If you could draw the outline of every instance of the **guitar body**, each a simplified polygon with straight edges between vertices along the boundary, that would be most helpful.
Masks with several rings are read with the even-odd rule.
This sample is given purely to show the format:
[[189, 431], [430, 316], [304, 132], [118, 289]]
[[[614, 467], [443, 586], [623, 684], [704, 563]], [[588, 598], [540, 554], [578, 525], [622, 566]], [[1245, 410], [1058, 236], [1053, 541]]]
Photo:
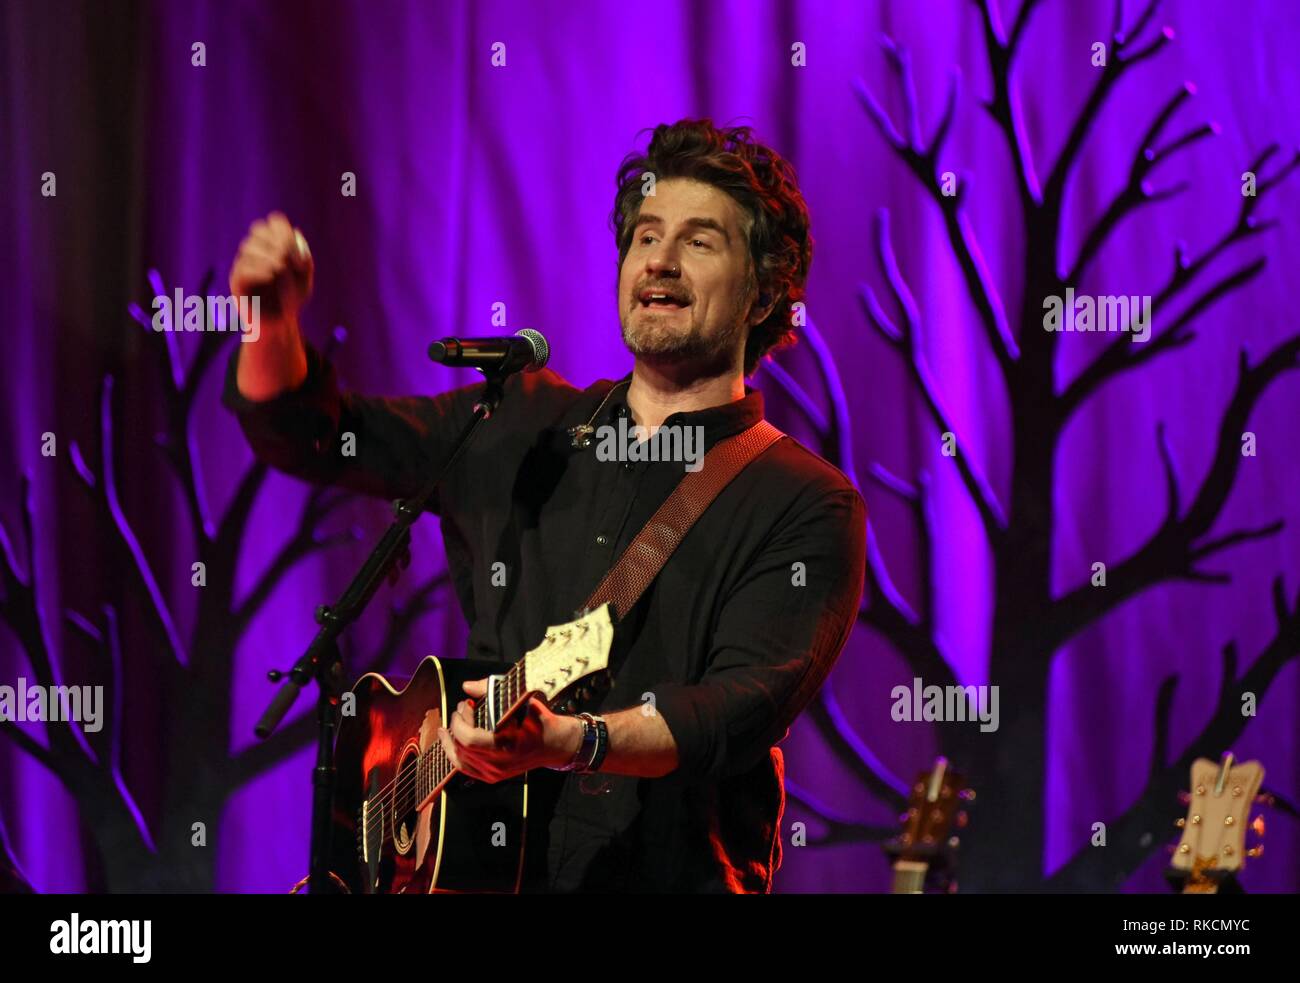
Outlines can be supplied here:
[[443, 661], [431, 656], [423, 660], [410, 680], [393, 680], [369, 672], [354, 685], [355, 714], [341, 716], [335, 749], [336, 785], [333, 814], [333, 868], [352, 893], [518, 892], [523, 869], [527, 800], [527, 775], [495, 784], [472, 782], [454, 773], [416, 802], [418, 763], [437, 745], [437, 730], [465, 696], [461, 683], [509, 670], [509, 665], [459, 659]]

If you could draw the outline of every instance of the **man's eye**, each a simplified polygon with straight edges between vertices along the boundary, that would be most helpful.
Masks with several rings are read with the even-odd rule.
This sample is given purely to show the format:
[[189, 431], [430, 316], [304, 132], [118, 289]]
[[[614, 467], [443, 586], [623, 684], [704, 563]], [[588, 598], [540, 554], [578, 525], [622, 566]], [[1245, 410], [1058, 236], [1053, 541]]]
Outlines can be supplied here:
[[694, 246], [697, 245], [702, 246], [705, 248], [709, 248], [709, 244], [705, 241], [701, 239], [698, 238], [690, 240], [690, 244]]

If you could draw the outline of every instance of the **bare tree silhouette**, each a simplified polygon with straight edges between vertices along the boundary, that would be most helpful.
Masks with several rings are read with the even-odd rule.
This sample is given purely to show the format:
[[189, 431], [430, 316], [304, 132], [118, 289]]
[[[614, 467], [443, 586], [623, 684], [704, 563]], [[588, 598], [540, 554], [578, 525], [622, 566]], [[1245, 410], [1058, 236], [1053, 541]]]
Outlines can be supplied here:
[[[936, 432], [957, 434], [957, 454], [949, 458], [978, 514], [993, 558], [994, 607], [989, 677], [1001, 690], [1001, 727], [984, 735], [964, 724], [937, 724], [936, 742], [979, 789], [978, 819], [964, 837], [962, 885], [975, 890], [1114, 890], [1173, 835], [1171, 823], [1181, 813], [1176, 797], [1196, 756], [1216, 757], [1245, 730], [1241, 694], [1263, 695], [1284, 665], [1300, 652], [1300, 595], [1288, 600], [1280, 573], [1273, 586], [1274, 637], [1239, 675], [1236, 643], [1225, 646], [1219, 700], [1204, 728], [1170, 761], [1168, 722], [1177, 676], [1166, 678], [1155, 698], [1155, 745], [1145, 787], [1124, 814], [1109, 818], [1108, 849], [1081, 849], [1048, 878], [1031, 859], [1042, 858], [1048, 682], [1054, 657], [1079, 631], [1156, 584], [1177, 580], [1224, 585], [1230, 577], [1205, 568], [1203, 561], [1231, 547], [1280, 533], [1282, 520], [1212, 536], [1241, 464], [1241, 438], [1259, 398], [1278, 377], [1300, 364], [1300, 335], [1289, 337], [1255, 363], [1241, 351], [1234, 394], [1223, 411], [1210, 468], [1187, 500], [1160, 425], [1154, 427], [1168, 495], [1165, 519], [1142, 546], [1108, 569], [1105, 590], [1086, 583], [1055, 597], [1051, 592], [1054, 462], [1067, 423], [1105, 383], [1193, 342], [1192, 321], [1260, 274], [1267, 260], [1260, 255], [1201, 287], [1210, 262], [1277, 223], [1254, 215], [1260, 200], [1296, 168], [1300, 154], [1260, 175], [1279, 148], [1270, 145], [1248, 166], [1259, 178], [1255, 196], [1243, 195], [1237, 220], [1197, 257], [1175, 244], [1171, 274], [1152, 299], [1159, 318], [1185, 300], [1179, 312], [1139, 347], [1121, 333], [1060, 392], [1053, 381], [1059, 333], [1042, 330], [1042, 301], [1077, 283], [1120, 224], [1138, 209], [1187, 191], [1186, 181], [1157, 189], [1148, 178], [1157, 166], [1216, 131], [1208, 122], [1170, 139], [1164, 131], [1194, 90], [1185, 85], [1165, 102], [1135, 147], [1126, 183], [1089, 227], [1073, 260], [1062, 254], [1062, 202], [1090, 130], [1120, 80], [1172, 40], [1167, 26], [1144, 41], [1160, 4], [1151, 0], [1127, 30], [1117, 0], [1108, 59], [1041, 186], [1011, 81], [1012, 66], [1039, 0], [1024, 0], [1008, 34], [992, 0], [977, 0], [993, 87], [985, 107], [1009, 147], [1024, 233], [1023, 290], [1011, 327], [966, 211], [968, 179], [947, 195], [937, 163], [956, 113], [960, 78], [954, 69], [943, 114], [928, 144], [923, 138], [909, 54], [887, 37], [883, 49], [902, 94], [903, 124], [900, 129], [860, 81], [857, 95], [878, 132], [939, 208], [952, 250], [1009, 401], [1012, 468], [1005, 507], [968, 453], [923, 354], [924, 319], [894, 255], [887, 210], [877, 214], [873, 248], [897, 314], [891, 314], [869, 285], [861, 290], [865, 319], [899, 353]], [[937, 600], [929, 515], [930, 477], [924, 471], [909, 482], [874, 462], [868, 475], [876, 485], [906, 502], [915, 520], [923, 569], [920, 603], [910, 605], [892, 580], [873, 531], [868, 534], [868, 581], [861, 621], [883, 636], [927, 684], [952, 685], [956, 681], [938, 643], [932, 613]], [[814, 399], [781, 365], [767, 363], [769, 373], [817, 433], [821, 452], [852, 476], [851, 437], [842, 384], [815, 325], [804, 329], [822, 373], [822, 399]], [[811, 716], [830, 746], [885, 803], [901, 807], [905, 790], [851, 730], [826, 686]], [[877, 841], [887, 834], [839, 815], [797, 786], [791, 793], [828, 823], [826, 842]]]
[[[73, 722], [45, 722], [45, 745], [11, 721], [0, 722], [0, 733], [51, 772], [73, 796], [98, 855], [90, 866], [92, 891], [210, 891], [214, 884], [214, 850], [194, 847], [192, 824], [200, 821], [213, 830], [230, 795], [315, 740], [315, 720], [311, 712], [285, 723], [269, 740], [230, 754], [236, 647], [279, 584], [307, 557], [360, 538], [360, 530], [327, 531], [328, 522], [350, 496], [323, 487], [310, 490], [293, 531], [241, 601], [235, 598], [239, 550], [269, 468], [257, 461], [244, 472], [224, 513], [214, 519], [208, 507], [192, 425], [200, 384], [231, 336], [208, 323], [189, 366], [185, 367], [174, 332], [148, 332], [158, 357], [166, 431], [158, 438], [162, 455], [179, 488], [196, 551], [206, 576], [188, 632], [179, 622], [121, 503], [116, 463], [120, 429], [115, 420], [112, 376], [104, 377], [98, 408], [100, 442], [97, 471], [74, 442], [65, 458], [119, 544], [136, 603], [148, 613], [158, 644], [146, 647], [152, 660], [148, 679], [128, 679], [123, 662], [118, 611], [107, 604], [94, 617], [68, 610], [65, 625], [96, 652], [109, 669], [107, 727], [92, 735]], [[22, 554], [0, 523], [0, 616], [23, 646], [35, 684], [52, 687], [59, 679], [52, 655], [52, 629], [40, 614], [34, 561], [36, 536], [29, 479], [22, 484]], [[165, 710], [166, 766], [159, 783], [164, 799], [156, 820], [147, 820], [122, 775], [123, 705], [127, 686], [147, 686]], [[347, 652], [350, 670], [359, 673], [387, 667], [422, 614], [433, 608], [448, 580], [444, 571], [415, 586], [390, 611], [383, 638], [370, 653]], [[168, 296], [159, 275], [150, 271], [155, 296]], [[148, 330], [150, 319], [133, 304], [132, 317]], [[209, 271], [197, 293], [206, 296], [213, 275]]]

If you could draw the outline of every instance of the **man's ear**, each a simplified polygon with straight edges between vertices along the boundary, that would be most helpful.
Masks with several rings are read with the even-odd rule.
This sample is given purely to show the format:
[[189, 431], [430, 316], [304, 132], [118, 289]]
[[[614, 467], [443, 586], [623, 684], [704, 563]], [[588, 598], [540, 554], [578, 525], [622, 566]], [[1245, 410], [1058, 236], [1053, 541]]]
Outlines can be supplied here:
[[771, 313], [775, 306], [775, 302], [772, 291], [768, 289], [760, 289], [756, 303], [751, 309], [748, 325], [753, 326], [763, 322]]

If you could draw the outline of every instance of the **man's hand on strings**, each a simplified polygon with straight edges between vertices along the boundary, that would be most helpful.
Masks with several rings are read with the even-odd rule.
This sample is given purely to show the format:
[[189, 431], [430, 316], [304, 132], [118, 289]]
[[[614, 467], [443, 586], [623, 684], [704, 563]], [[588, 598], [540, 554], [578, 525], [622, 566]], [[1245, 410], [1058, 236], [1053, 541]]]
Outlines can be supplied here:
[[486, 694], [487, 679], [466, 681], [463, 688], [470, 698], [461, 701], [451, 716], [450, 727], [439, 727], [438, 737], [451, 763], [468, 777], [490, 783], [502, 781], [532, 769], [561, 766], [571, 761], [581, 742], [582, 726], [577, 718], [552, 712], [540, 698], [531, 694], [525, 705], [494, 732], [475, 726], [474, 711]]

